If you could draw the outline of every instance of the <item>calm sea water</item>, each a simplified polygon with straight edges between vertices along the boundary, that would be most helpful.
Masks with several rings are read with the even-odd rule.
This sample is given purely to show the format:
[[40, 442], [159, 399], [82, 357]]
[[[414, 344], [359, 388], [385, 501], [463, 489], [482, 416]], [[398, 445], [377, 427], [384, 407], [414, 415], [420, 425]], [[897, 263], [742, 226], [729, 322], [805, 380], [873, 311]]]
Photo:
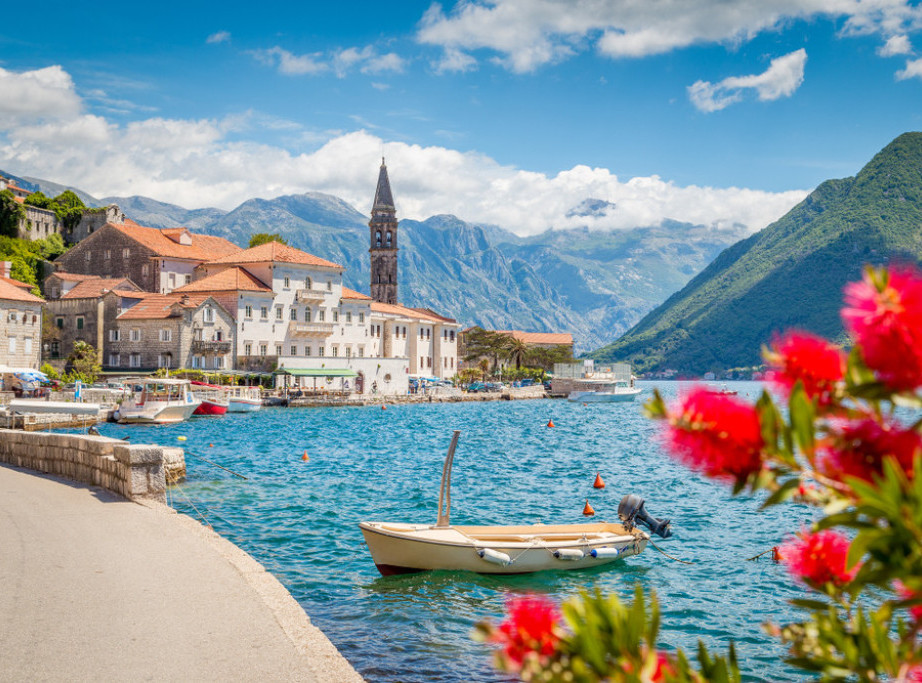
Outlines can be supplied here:
[[[102, 433], [140, 443], [184, 446], [187, 452], [188, 480], [172, 493], [172, 504], [183, 513], [205, 518], [220, 533], [246, 550], [278, 577], [354, 667], [370, 681], [502, 681], [491, 666], [488, 648], [470, 640], [474, 624], [483, 618], [500, 619], [507, 596], [522, 592], [543, 593], [558, 601], [595, 586], [629, 599], [636, 583], [657, 592], [662, 608], [661, 646], [667, 649], [684, 648], [692, 654], [699, 639], [720, 653], [734, 640], [748, 680], [784, 681], [802, 678], [782, 664], [783, 648], [761, 631], [762, 622], [787, 623], [798, 615], [785, 601], [802, 593], [770, 560], [745, 561], [778, 543], [809, 519], [810, 509], [791, 505], [761, 511], [759, 499], [731, 497], [726, 487], [707, 480], [673, 463], [657, 444], [658, 425], [642, 417], [641, 403], [597, 405], [544, 400], [532, 401], [313, 409], [276, 408], [218, 418], [197, 418], [181, 425], [153, 427], [102, 425]], [[442, 465], [453, 428], [462, 431], [453, 469], [452, 522], [460, 524], [581, 523], [583, 503], [588, 497], [600, 520], [616, 520], [620, 496], [633, 492], [643, 497], [651, 515], [673, 519], [674, 538], [656, 543], [666, 552], [695, 564], [672, 562], [650, 546], [641, 556], [599, 570], [542, 573], [506, 578], [444, 572], [380, 578], [356, 525], [362, 520], [435, 523]], [[762, 388], [756, 383], [730, 384], [752, 400]], [[201, 460], [199, 454], [250, 478], [246, 482]], [[675, 396], [679, 383], [658, 384], [665, 395]], [[591, 487], [598, 471], [608, 486], [600, 492]]]

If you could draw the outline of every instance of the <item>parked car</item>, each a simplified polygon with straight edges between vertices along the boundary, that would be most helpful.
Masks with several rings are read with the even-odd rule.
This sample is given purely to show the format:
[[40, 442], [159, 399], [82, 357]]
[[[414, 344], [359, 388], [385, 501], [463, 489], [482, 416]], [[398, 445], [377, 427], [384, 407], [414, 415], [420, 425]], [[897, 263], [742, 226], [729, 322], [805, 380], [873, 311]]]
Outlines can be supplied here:
[[479, 392], [486, 391], [486, 385], [481, 382], [475, 382], [467, 386], [467, 392], [475, 392], [473, 393]]

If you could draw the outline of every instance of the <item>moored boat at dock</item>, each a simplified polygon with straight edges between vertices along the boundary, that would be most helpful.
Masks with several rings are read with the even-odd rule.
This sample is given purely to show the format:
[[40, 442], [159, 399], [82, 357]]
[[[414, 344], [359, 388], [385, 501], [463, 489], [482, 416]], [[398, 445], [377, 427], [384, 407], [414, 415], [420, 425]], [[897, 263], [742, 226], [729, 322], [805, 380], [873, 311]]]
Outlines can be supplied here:
[[226, 396], [223, 386], [204, 383], [205, 382], [191, 381], [191, 390], [195, 398], [201, 402], [198, 408], [194, 411], [193, 415], [198, 416], [220, 416], [226, 414], [229, 408], [229, 401]]
[[250, 412], [258, 410], [262, 407], [261, 388], [258, 386], [227, 386], [222, 388], [224, 388], [228, 402], [228, 412], [234, 413], [243, 412]]
[[188, 419], [201, 403], [191, 394], [189, 381], [181, 379], [165, 379], [151, 378], [144, 380], [139, 391], [126, 398], [118, 408], [116, 420], [120, 423], [166, 424], [180, 422]]
[[635, 380], [630, 365], [625, 363], [617, 363], [610, 366], [595, 366], [592, 359], [573, 363], [555, 363], [551, 392], [558, 395], [566, 395], [569, 400], [575, 402], [629, 402], [642, 392], [635, 385]]

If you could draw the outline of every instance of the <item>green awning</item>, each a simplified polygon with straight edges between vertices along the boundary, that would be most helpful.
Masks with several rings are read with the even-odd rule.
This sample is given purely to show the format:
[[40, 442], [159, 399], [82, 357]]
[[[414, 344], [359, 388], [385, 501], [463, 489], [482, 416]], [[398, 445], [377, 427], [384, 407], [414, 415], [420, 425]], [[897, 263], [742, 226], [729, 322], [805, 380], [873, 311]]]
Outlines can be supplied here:
[[341, 368], [283, 368], [276, 370], [274, 374], [284, 374], [299, 377], [357, 377], [357, 373], [354, 370]]

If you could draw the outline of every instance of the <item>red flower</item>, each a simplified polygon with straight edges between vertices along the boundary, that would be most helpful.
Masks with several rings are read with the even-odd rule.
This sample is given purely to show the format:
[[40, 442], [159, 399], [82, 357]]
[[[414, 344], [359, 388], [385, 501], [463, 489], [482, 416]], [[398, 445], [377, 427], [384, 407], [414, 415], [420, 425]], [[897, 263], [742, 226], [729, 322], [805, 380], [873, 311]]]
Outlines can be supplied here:
[[913, 430], [903, 429], [892, 423], [881, 423], [872, 418], [868, 417], [856, 422], [848, 423], [832, 435], [827, 443], [821, 450], [819, 468], [824, 475], [840, 480], [845, 476], [856, 477], [872, 483], [874, 476], [882, 474], [884, 458], [888, 456], [894, 457], [906, 473], [911, 477], [913, 473], [913, 461], [916, 454], [922, 452], [922, 437]]
[[[894, 586], [897, 593], [901, 599], [905, 600], [918, 598], [922, 598], [922, 592], [912, 590], [900, 581], [896, 581]], [[922, 603], [908, 608], [911, 616], [916, 623], [922, 625]]]
[[905, 680], [911, 683], [922, 683], [922, 666], [912, 666], [906, 673]]
[[546, 598], [538, 596], [526, 596], [511, 599], [507, 604], [508, 617], [493, 635], [491, 641], [503, 644], [503, 654], [519, 668], [527, 654], [534, 652], [544, 656], [552, 655], [560, 638], [557, 628], [559, 613], [555, 604]]
[[666, 675], [675, 676], [676, 672], [671, 660], [667, 655], [661, 652], [656, 652], [656, 661], [655, 668], [650, 678], [651, 683], [661, 683], [666, 680]]
[[767, 359], [774, 371], [771, 375], [771, 381], [789, 393], [798, 380], [802, 382], [805, 392], [809, 397], [818, 401], [819, 405], [829, 405], [833, 400], [836, 384], [844, 378], [844, 357], [839, 348], [820, 338], [806, 333], [794, 332], [789, 333], [776, 343], [774, 350], [767, 355]]
[[860, 346], [864, 361], [886, 385], [897, 391], [910, 390], [922, 385], [922, 274], [912, 269], [889, 269], [878, 284], [868, 273], [861, 282], [848, 284], [845, 289], [846, 308], [842, 310], [844, 324]]
[[711, 393], [702, 387], [696, 387], [670, 412], [668, 429], [665, 436], [668, 447], [685, 464], [710, 476], [725, 478], [744, 479], [749, 475], [760, 470], [762, 465], [760, 453], [764, 444], [758, 416], [753, 407], [731, 396]]
[[845, 566], [850, 543], [846, 537], [833, 531], [825, 530], [815, 533], [803, 532], [783, 545], [780, 551], [782, 560], [791, 574], [813, 587], [819, 588], [828, 583], [841, 587], [853, 579], [857, 571], [857, 566], [849, 570]]

